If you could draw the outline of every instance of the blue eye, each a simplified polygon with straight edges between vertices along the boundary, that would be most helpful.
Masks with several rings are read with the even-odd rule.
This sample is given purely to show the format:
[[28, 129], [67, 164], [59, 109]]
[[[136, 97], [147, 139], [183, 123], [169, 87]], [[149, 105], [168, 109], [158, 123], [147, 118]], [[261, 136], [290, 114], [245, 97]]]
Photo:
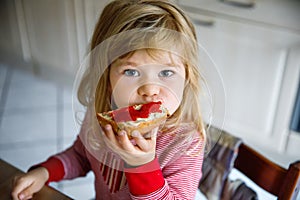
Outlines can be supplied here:
[[136, 77], [140, 75], [140, 74], [137, 70], [131, 69], [126, 69], [125, 71], [124, 69], [124, 74], [127, 76], [131, 76]]
[[174, 73], [174, 71], [170, 70], [164, 70], [160, 72], [159, 75], [161, 77], [169, 77], [173, 75]]

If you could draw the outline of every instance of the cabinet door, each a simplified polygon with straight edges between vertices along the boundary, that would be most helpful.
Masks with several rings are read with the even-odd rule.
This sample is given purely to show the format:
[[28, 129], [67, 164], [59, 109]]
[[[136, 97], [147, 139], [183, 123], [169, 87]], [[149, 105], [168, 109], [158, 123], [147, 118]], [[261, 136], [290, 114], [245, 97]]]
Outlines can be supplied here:
[[79, 55], [79, 62], [83, 61], [84, 57], [89, 49], [89, 42], [91, 39], [96, 23], [99, 18], [102, 11], [105, 6], [109, 1], [110, 0], [101, 0], [103, 1], [95, 0], [87, 0], [89, 1], [81, 0], [76, 0], [78, 1], [74, 1], [74, 10], [76, 18], [75, 24], [76, 23], [78, 51]]
[[285, 1], [281, 0], [177, 0], [178, 4], [179, 4], [185, 9], [195, 12], [199, 12], [204, 13], [211, 16], [220, 16], [225, 19], [229, 19], [239, 21], [248, 21], [248, 23], [257, 24], [267, 27], [272, 28], [277, 28], [283, 30], [287, 30], [299, 33], [300, 29], [299, 23], [300, 19], [299, 9], [300, 9], [300, 0], [289, 0]]
[[67, 0], [63, 1], [57, 0], [46, 0], [42, 1], [29, 0], [25, 1], [15, 1], [20, 31], [20, 37], [22, 42], [23, 56], [26, 55], [34, 66], [36, 73], [41, 76], [45, 76], [51, 79], [66, 79], [71, 84], [80, 64], [88, 50], [88, 44], [94, 28], [94, 26], [104, 6], [108, 2], [92, 0], [88, 1], [81, 0], [73, 1]]
[[[1, 29], [0, 36], [0, 60], [1, 64], [6, 64], [10, 66], [19, 67], [26, 70], [31, 71], [33, 70], [30, 64], [30, 55], [26, 52], [28, 52], [24, 46], [24, 42], [20, 36], [22, 32], [24, 36], [27, 34], [23, 32], [24, 28], [20, 26], [20, 22], [19, 17], [23, 21], [23, 17], [22, 13], [17, 12], [18, 8], [14, 1], [6, 0], [2, 0], [0, 3], [0, 11], [1, 15], [0, 20], [0, 25]], [[25, 63], [25, 61], [29, 63]]]
[[[278, 150], [284, 146], [287, 137], [274, 137], [277, 131], [286, 128], [279, 125], [275, 126], [276, 115], [278, 114], [278, 107], [284, 77], [285, 79], [286, 64], [289, 54], [289, 50], [295, 43], [300, 41], [299, 35], [278, 30], [274, 30], [250, 24], [235, 22], [218, 18], [210, 18], [213, 22], [211, 26], [206, 26], [196, 25], [197, 33], [200, 44], [204, 46], [216, 64], [223, 79], [226, 96], [225, 108], [226, 112], [224, 128], [234, 134], [241, 137], [253, 145], [266, 146], [270, 148]], [[299, 73], [299, 65], [293, 66], [291, 70], [295, 73]], [[200, 16], [193, 17], [196, 21], [204, 18]], [[286, 118], [289, 117], [289, 113], [282, 117]], [[216, 99], [217, 104], [220, 100]]]
[[75, 17], [72, 5], [69, 1], [49, 0], [39, 1], [30, 0], [26, 1], [16, 1], [17, 7], [21, 7], [24, 14], [24, 24], [25, 24], [28, 37], [28, 52], [30, 50], [31, 60], [36, 69], [37, 73], [46, 76], [53, 76], [53, 72], [59, 72], [62, 74], [72, 74], [78, 63], [77, 43], [76, 32], [76, 28], [74, 25]]

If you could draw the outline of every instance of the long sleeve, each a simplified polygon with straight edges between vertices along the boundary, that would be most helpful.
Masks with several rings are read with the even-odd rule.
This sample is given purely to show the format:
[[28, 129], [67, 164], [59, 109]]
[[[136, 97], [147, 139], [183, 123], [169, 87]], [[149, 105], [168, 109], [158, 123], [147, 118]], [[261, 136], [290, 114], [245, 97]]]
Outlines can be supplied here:
[[42, 167], [46, 168], [49, 174], [49, 177], [46, 183], [47, 185], [49, 182], [58, 181], [62, 180], [65, 174], [63, 163], [58, 159], [54, 157], [50, 157], [51, 158], [47, 158], [49, 159], [45, 161], [36, 165], [32, 166], [28, 171], [32, 170], [38, 167]]
[[87, 157], [86, 153], [86, 149], [82, 143], [79, 136], [78, 135], [77, 139], [71, 147], [61, 153], [58, 154], [54, 156], [55, 158], [59, 159], [62, 163], [63, 164], [65, 173], [63, 179], [71, 179], [82, 176], [85, 176], [91, 169], [90, 163]]
[[129, 187], [130, 193], [133, 195], [143, 195], [151, 193], [163, 187], [165, 181], [162, 172], [160, 168], [159, 163], [157, 158], [156, 157], [153, 161], [142, 166], [133, 168], [125, 168], [125, 173], [126, 177]]
[[[167, 165], [161, 170], [155, 170], [151, 172], [141, 173], [134, 173], [126, 174], [132, 199], [140, 200], [141, 199], [194, 199], [202, 173], [203, 153], [191, 155], [184, 154], [176, 160]], [[145, 187], [156, 189], [149, 193], [145, 195], [145, 190], [141, 189]], [[203, 143], [193, 150], [200, 152], [203, 146]], [[136, 182], [131, 180], [139, 180], [139, 176], [142, 180]], [[150, 165], [154, 165], [152, 162]], [[134, 187], [134, 190], [130, 189]], [[161, 182], [163, 184], [160, 186]]]
[[47, 182], [47, 183], [55, 181], [59, 181], [63, 179], [70, 179], [75, 178], [81, 176], [85, 176], [87, 172], [89, 172], [91, 168], [89, 162], [86, 157], [85, 152], [86, 151], [79, 137], [77, 137], [77, 139], [71, 147], [64, 151], [58, 154], [52, 156], [47, 159], [47, 160], [32, 167], [28, 170], [31, 170], [38, 167], [45, 167], [47, 170], [49, 174], [49, 178]]
[[67, 149], [50, 157], [46, 161], [32, 167], [31, 169], [35, 168], [39, 166], [45, 167], [49, 173], [49, 177], [48, 182], [57, 181], [64, 179], [71, 179], [82, 176], [85, 176], [91, 169], [90, 163], [87, 154], [87, 150], [83, 144], [80, 135], [85, 134], [86, 128], [89, 124], [89, 120], [90, 120], [88, 112], [86, 113], [80, 132], [73, 144]]

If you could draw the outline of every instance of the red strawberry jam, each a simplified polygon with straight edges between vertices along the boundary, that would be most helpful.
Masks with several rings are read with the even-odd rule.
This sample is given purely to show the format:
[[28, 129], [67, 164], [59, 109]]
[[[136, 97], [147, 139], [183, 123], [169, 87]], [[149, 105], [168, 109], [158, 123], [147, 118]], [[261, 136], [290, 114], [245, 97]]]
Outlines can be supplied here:
[[118, 109], [113, 111], [112, 114], [113, 119], [117, 122], [131, 121], [135, 121], [138, 118], [148, 118], [150, 113], [161, 113], [160, 107], [162, 103], [160, 102], [151, 102], [146, 104], [140, 105], [136, 105]]

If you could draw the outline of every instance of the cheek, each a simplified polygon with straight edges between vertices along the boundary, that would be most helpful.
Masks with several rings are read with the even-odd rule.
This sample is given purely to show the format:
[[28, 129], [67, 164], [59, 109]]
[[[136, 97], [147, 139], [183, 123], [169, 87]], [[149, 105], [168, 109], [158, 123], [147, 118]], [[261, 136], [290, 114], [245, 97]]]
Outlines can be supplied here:
[[128, 106], [130, 102], [130, 98], [133, 94], [134, 90], [135, 89], [133, 84], [130, 83], [127, 79], [121, 78], [119, 79], [113, 80], [111, 81], [112, 99], [117, 107], [123, 107]]
[[179, 108], [181, 101], [178, 101], [178, 99], [171, 99], [164, 105], [166, 106], [168, 110], [170, 115], [173, 115], [178, 108]]
[[114, 67], [112, 67], [110, 73], [110, 85], [111, 95], [110, 100], [111, 98], [111, 104], [116, 106], [119, 107], [122, 105], [123, 105], [122, 99], [124, 99], [127, 92], [126, 93], [127, 88], [123, 83], [124, 81], [117, 71]]
[[184, 82], [185, 81], [176, 81], [176, 82], [168, 84], [164, 89], [165, 102], [164, 102], [170, 113], [171, 114], [172, 114], [177, 110], [181, 103], [183, 98]]

